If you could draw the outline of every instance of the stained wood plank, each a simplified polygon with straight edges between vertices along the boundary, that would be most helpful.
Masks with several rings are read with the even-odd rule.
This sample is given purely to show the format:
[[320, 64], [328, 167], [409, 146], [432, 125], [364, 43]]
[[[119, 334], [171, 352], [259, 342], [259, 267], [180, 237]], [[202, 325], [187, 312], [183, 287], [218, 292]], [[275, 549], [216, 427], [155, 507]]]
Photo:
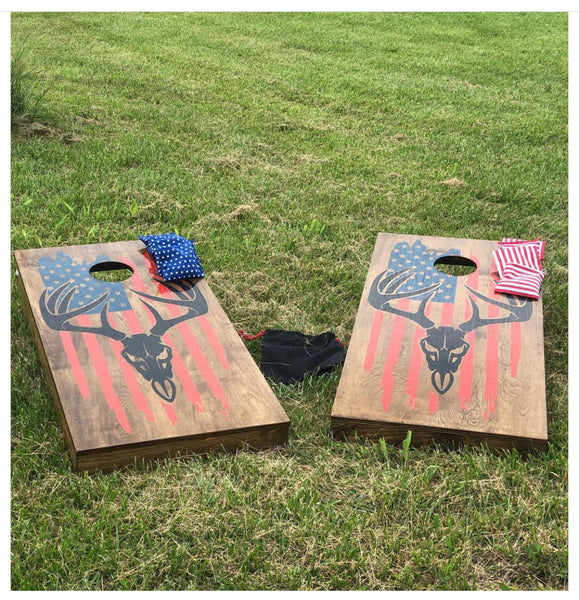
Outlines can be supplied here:
[[[377, 239], [360, 303], [345, 363], [332, 410], [332, 430], [337, 437], [351, 437], [353, 433], [400, 442], [411, 429], [416, 444], [445, 440], [487, 444], [499, 447], [515, 446], [523, 450], [547, 445], [547, 433], [543, 341], [542, 300], [525, 300], [494, 293], [492, 253], [498, 245], [491, 241], [403, 235], [380, 233]], [[461, 276], [441, 274], [433, 264], [442, 258], [446, 262], [473, 262], [478, 266], [472, 274]]]
[[[144, 460], [192, 452], [205, 452], [222, 447], [229, 450], [245, 446], [261, 448], [287, 441], [289, 419], [205, 280], [193, 279], [171, 284], [159, 282], [152, 264], [140, 240], [103, 244], [22, 250], [14, 252], [19, 274], [19, 285], [73, 466], [80, 470], [104, 470]], [[94, 272], [113, 263], [129, 266], [133, 273], [129, 279], [119, 282], [106, 282], [94, 277]]]

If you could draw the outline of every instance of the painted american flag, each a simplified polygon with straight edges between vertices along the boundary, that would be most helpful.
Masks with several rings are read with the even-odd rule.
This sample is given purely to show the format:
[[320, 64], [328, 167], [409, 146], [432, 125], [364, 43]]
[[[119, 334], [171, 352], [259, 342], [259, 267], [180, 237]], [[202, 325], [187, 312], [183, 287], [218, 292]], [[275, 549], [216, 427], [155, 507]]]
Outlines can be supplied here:
[[[435, 292], [431, 299], [433, 302], [450, 303], [454, 302], [456, 292], [457, 278], [446, 274], [438, 270], [434, 265], [435, 261], [443, 256], [460, 256], [460, 251], [454, 248], [444, 251], [430, 250], [420, 240], [416, 240], [412, 246], [407, 242], [400, 242], [395, 245], [389, 258], [388, 269], [396, 271], [415, 266], [415, 275], [399, 287], [400, 292], [410, 291], [426, 287], [440, 282], [440, 286]], [[421, 300], [426, 294], [413, 297], [414, 300]]]
[[[90, 274], [90, 268], [94, 265], [111, 261], [107, 256], [101, 255], [90, 263], [77, 260], [59, 251], [56, 257], [44, 256], [39, 259], [39, 268], [42, 279], [49, 295], [58, 288], [69, 281], [71, 288], [77, 286], [77, 293], [72, 296], [69, 306], [70, 310], [85, 306], [108, 292], [108, 312], [129, 310], [131, 307], [123, 285], [118, 282], [109, 282], [94, 278]], [[102, 307], [99, 305], [89, 310], [84, 314], [92, 314], [99, 313]]]
[[[397, 293], [409, 292], [440, 283], [426, 307], [426, 316], [432, 311], [431, 302], [438, 303], [436, 326], [451, 328], [459, 322], [467, 321], [472, 315], [472, 307], [467, 297], [459, 306], [456, 302], [457, 285], [465, 285], [497, 300], [493, 281], [488, 290], [479, 290], [479, 275], [478, 268], [459, 283], [459, 278], [440, 272], [435, 266], [435, 261], [443, 256], [461, 256], [460, 250], [452, 248], [443, 252], [427, 248], [419, 238], [412, 244], [400, 242], [393, 247], [388, 260], [388, 272], [398, 272], [412, 267], [414, 273], [396, 289]], [[376, 309], [370, 331], [363, 368], [369, 374], [376, 368], [381, 368], [382, 404], [384, 411], [388, 412], [395, 381], [394, 373], [398, 366], [406, 327], [414, 328], [410, 358], [408, 363], [405, 389], [408, 405], [412, 408], [417, 408], [420, 369], [424, 368], [424, 355], [419, 344], [426, 334], [424, 329], [400, 315], [395, 315], [388, 336], [386, 355], [383, 365], [377, 365], [375, 360], [385, 312]], [[486, 327], [486, 348], [484, 360], [485, 376], [484, 396], [487, 404], [486, 419], [495, 411], [498, 394], [498, 325], [493, 324]], [[474, 330], [464, 334], [464, 339], [470, 346], [462, 360], [460, 367], [457, 393], [462, 409], [467, 411], [472, 395], [475, 342]], [[516, 376], [519, 361], [521, 332], [519, 322], [512, 322], [510, 326], [511, 375]], [[428, 293], [396, 300], [396, 306], [404, 312], [427, 296]], [[427, 406], [431, 415], [437, 411], [441, 395], [431, 388]], [[489, 303], [485, 309], [489, 318], [497, 317], [501, 309]], [[478, 260], [471, 255], [467, 257], [478, 266]]]
[[[132, 402], [150, 423], [157, 419], [151, 407], [150, 385], [123, 353], [129, 340], [139, 337], [151, 336], [151, 329], [157, 320], [151, 311], [135, 312], [128, 297], [138, 298], [135, 292], [150, 293], [135, 265], [128, 259], [121, 260], [133, 270], [129, 285], [119, 282], [107, 282], [90, 276], [90, 268], [96, 264], [110, 262], [110, 258], [102, 255], [89, 262], [78, 260], [59, 251], [56, 256], [44, 256], [39, 259], [39, 272], [45, 287], [45, 302], [50, 303], [50, 296], [65, 286], [58, 300], [59, 305], [68, 296], [67, 312], [75, 311], [93, 302], [97, 304], [71, 318], [71, 323], [77, 330], [58, 330], [64, 351], [68, 360], [81, 399], [88, 401], [103, 398], [124, 432], [130, 434], [131, 428], [126, 409], [126, 401]], [[206, 314], [195, 317], [198, 328], [195, 332], [186, 321], [178, 322], [173, 329], [162, 334], [162, 344], [171, 349], [172, 378], [177, 382], [178, 398], [183, 396], [196, 411], [203, 412], [204, 403], [198, 388], [203, 387], [221, 404], [223, 414], [226, 418], [230, 410], [227, 395], [197, 340], [198, 335], [204, 335], [218, 362], [227, 370], [231, 367]], [[107, 303], [107, 321], [117, 333], [112, 337], [91, 331], [102, 326], [100, 312]], [[176, 410], [172, 403], [158, 398], [168, 419], [175, 425], [178, 419]], [[196, 368], [194, 373], [190, 372], [178, 350], [184, 344], [194, 361]], [[180, 306], [166, 302], [159, 310], [168, 312], [171, 319], [184, 314]], [[155, 278], [158, 297], [170, 298], [174, 296], [174, 288], [169, 288]], [[152, 260], [145, 253], [143, 257], [147, 270], [153, 275], [157, 275]], [[89, 387], [87, 370], [95, 371], [97, 376]], [[79, 358], [88, 355], [88, 361]]]

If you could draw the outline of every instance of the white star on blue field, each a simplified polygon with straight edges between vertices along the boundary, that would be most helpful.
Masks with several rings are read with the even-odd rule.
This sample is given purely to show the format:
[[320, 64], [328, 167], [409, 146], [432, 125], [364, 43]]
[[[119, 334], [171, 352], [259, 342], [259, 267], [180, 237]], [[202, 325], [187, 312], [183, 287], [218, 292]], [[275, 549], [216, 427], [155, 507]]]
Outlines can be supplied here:
[[[390, 256], [388, 267], [389, 271], [399, 271], [411, 267], [415, 267], [415, 274], [398, 288], [396, 292], [407, 292], [430, 286], [438, 282], [442, 282], [432, 297], [432, 301], [450, 303], [454, 302], [457, 278], [453, 276], [442, 273], [434, 267], [434, 263], [440, 256], [455, 255], [460, 255], [460, 250], [453, 248], [445, 252], [430, 250], [420, 240], [416, 240], [412, 246], [407, 242], [400, 242], [395, 245]], [[421, 300], [426, 294], [422, 294], [411, 298], [415, 300]]]
[[[68, 281], [72, 283], [61, 296], [62, 299], [68, 290], [76, 286], [77, 290], [71, 299], [68, 309], [70, 311], [83, 306], [98, 298], [108, 291], [109, 295], [107, 299], [109, 312], [122, 311], [131, 309], [130, 303], [126, 295], [123, 285], [118, 282], [107, 282], [93, 278], [89, 272], [91, 266], [98, 263], [110, 261], [107, 256], [99, 256], [92, 262], [79, 262], [59, 251], [56, 258], [45, 256], [39, 259], [39, 270], [49, 295]], [[102, 308], [102, 302], [85, 314], [99, 313]]]

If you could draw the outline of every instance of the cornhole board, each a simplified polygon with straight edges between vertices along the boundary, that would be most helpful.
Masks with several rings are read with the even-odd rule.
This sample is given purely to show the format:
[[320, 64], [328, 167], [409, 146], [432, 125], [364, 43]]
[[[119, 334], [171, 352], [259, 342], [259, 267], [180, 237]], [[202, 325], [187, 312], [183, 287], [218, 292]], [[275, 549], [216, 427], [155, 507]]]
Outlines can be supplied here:
[[[405, 439], [410, 429], [412, 444], [435, 442], [485, 443], [495, 447], [516, 447], [522, 450], [545, 447], [547, 442], [542, 301], [494, 293], [496, 270], [492, 258], [497, 242], [488, 241], [380, 233], [377, 238], [331, 415], [332, 431], [335, 437], [351, 439], [355, 434], [397, 442]], [[477, 266], [469, 275], [456, 276], [442, 273], [441, 263]]]
[[[286, 442], [290, 421], [204, 278], [165, 283], [156, 275], [154, 264], [140, 240], [124, 242], [15, 251], [19, 285], [74, 469], [87, 471], [106, 470], [138, 461], [180, 454], [224, 449], [233, 450], [242, 446], [262, 448]], [[119, 282], [102, 281], [103, 272], [126, 267], [131, 277]]]

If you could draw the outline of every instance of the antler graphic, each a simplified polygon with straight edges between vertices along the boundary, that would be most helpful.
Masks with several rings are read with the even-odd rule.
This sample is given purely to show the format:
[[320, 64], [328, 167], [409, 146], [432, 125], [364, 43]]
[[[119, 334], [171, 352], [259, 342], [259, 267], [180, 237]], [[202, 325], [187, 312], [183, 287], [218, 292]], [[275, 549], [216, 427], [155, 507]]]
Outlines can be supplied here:
[[[399, 292], [400, 287], [415, 275], [415, 266], [393, 272], [388, 270], [381, 272], [375, 279], [369, 292], [368, 301], [374, 308], [401, 316], [416, 323], [425, 330], [426, 336], [420, 340], [420, 346], [426, 358], [431, 375], [432, 384], [437, 393], [444, 394], [452, 387], [456, 373], [464, 356], [471, 346], [465, 339], [465, 334], [477, 328], [500, 323], [528, 321], [532, 317], [533, 304], [526, 299], [520, 301], [511, 295], [507, 295], [507, 302], [502, 302], [485, 296], [477, 291], [466, 286], [469, 293], [468, 297], [472, 307], [472, 317], [456, 328], [447, 326], [435, 326], [434, 322], [425, 315], [426, 306], [442, 282], [407, 292]], [[501, 317], [482, 318], [475, 297], [508, 311], [508, 315]], [[415, 297], [426, 294], [415, 311], [403, 310], [392, 306], [391, 302], [399, 299]]]
[[[442, 282], [437, 283], [429, 286], [406, 292], [396, 292], [404, 283], [415, 275], [416, 267], [410, 267], [405, 269], [391, 273], [387, 270], [381, 273], [377, 276], [372, 284], [368, 299], [369, 303], [376, 309], [402, 316], [415, 322], [423, 328], [428, 329], [434, 326], [434, 322], [427, 317], [425, 313], [426, 305]], [[418, 296], [427, 293], [415, 312], [407, 311], [394, 307], [389, 303], [395, 300]]]
[[[124, 333], [113, 328], [108, 321], [108, 302], [104, 301], [110, 296], [108, 291], [104, 293], [98, 298], [85, 305], [70, 311], [68, 309], [72, 298], [78, 289], [76, 285], [71, 287], [72, 279], [58, 288], [48, 297], [46, 289], [42, 292], [39, 303], [41, 313], [46, 323], [50, 328], [60, 331], [73, 331], [99, 334], [120, 341], [127, 337]], [[80, 315], [85, 314], [104, 302], [100, 314], [101, 326], [83, 326], [71, 324], [70, 320]]]
[[[171, 283], [156, 279], [160, 283], [176, 294], [178, 298], [162, 298], [137, 290], [133, 290], [155, 318], [155, 323], [148, 333], [137, 333], [129, 335], [113, 328], [108, 319], [108, 291], [85, 305], [69, 311], [70, 302], [79, 289], [69, 281], [62, 285], [49, 295], [47, 289], [40, 295], [39, 308], [48, 327], [58, 331], [69, 331], [98, 334], [121, 342], [123, 346], [121, 354], [151, 385], [156, 394], [169, 403], [175, 399], [176, 389], [175, 384], [171, 379], [173, 374], [171, 363], [173, 353], [172, 348], [162, 342], [161, 338], [171, 327], [190, 318], [204, 314], [208, 311], [206, 300], [193, 283], [183, 280]], [[183, 307], [187, 309], [182, 315], [167, 319], [163, 318], [155, 308], [143, 298], [157, 302]], [[101, 305], [100, 326], [71, 324], [71, 320]]]
[[208, 310], [207, 304], [205, 298], [196, 289], [195, 284], [187, 284], [186, 280], [182, 280], [169, 283], [155, 277], [155, 281], [163, 285], [175, 293], [181, 299], [173, 299], [154, 296], [138, 290], [132, 290], [143, 297], [153, 301], [188, 308], [184, 314], [168, 319], [163, 318], [155, 308], [148, 302], [140, 298], [140, 300], [150, 311], [153, 315], [156, 321], [155, 325], [151, 328], [150, 333], [154, 335], [162, 336], [169, 329], [175, 325], [190, 318], [205, 314]]
[[485, 296], [467, 286], [469, 292], [484, 301], [503, 309], [507, 310], [510, 314], [503, 317], [485, 318], [481, 318], [478, 306], [472, 295], [468, 297], [473, 311], [470, 319], [457, 327], [462, 331], [468, 333], [476, 328], [493, 324], [513, 322], [524, 322], [530, 319], [532, 315], [533, 305], [526, 298], [519, 300], [511, 295], [506, 295], [508, 304]]

